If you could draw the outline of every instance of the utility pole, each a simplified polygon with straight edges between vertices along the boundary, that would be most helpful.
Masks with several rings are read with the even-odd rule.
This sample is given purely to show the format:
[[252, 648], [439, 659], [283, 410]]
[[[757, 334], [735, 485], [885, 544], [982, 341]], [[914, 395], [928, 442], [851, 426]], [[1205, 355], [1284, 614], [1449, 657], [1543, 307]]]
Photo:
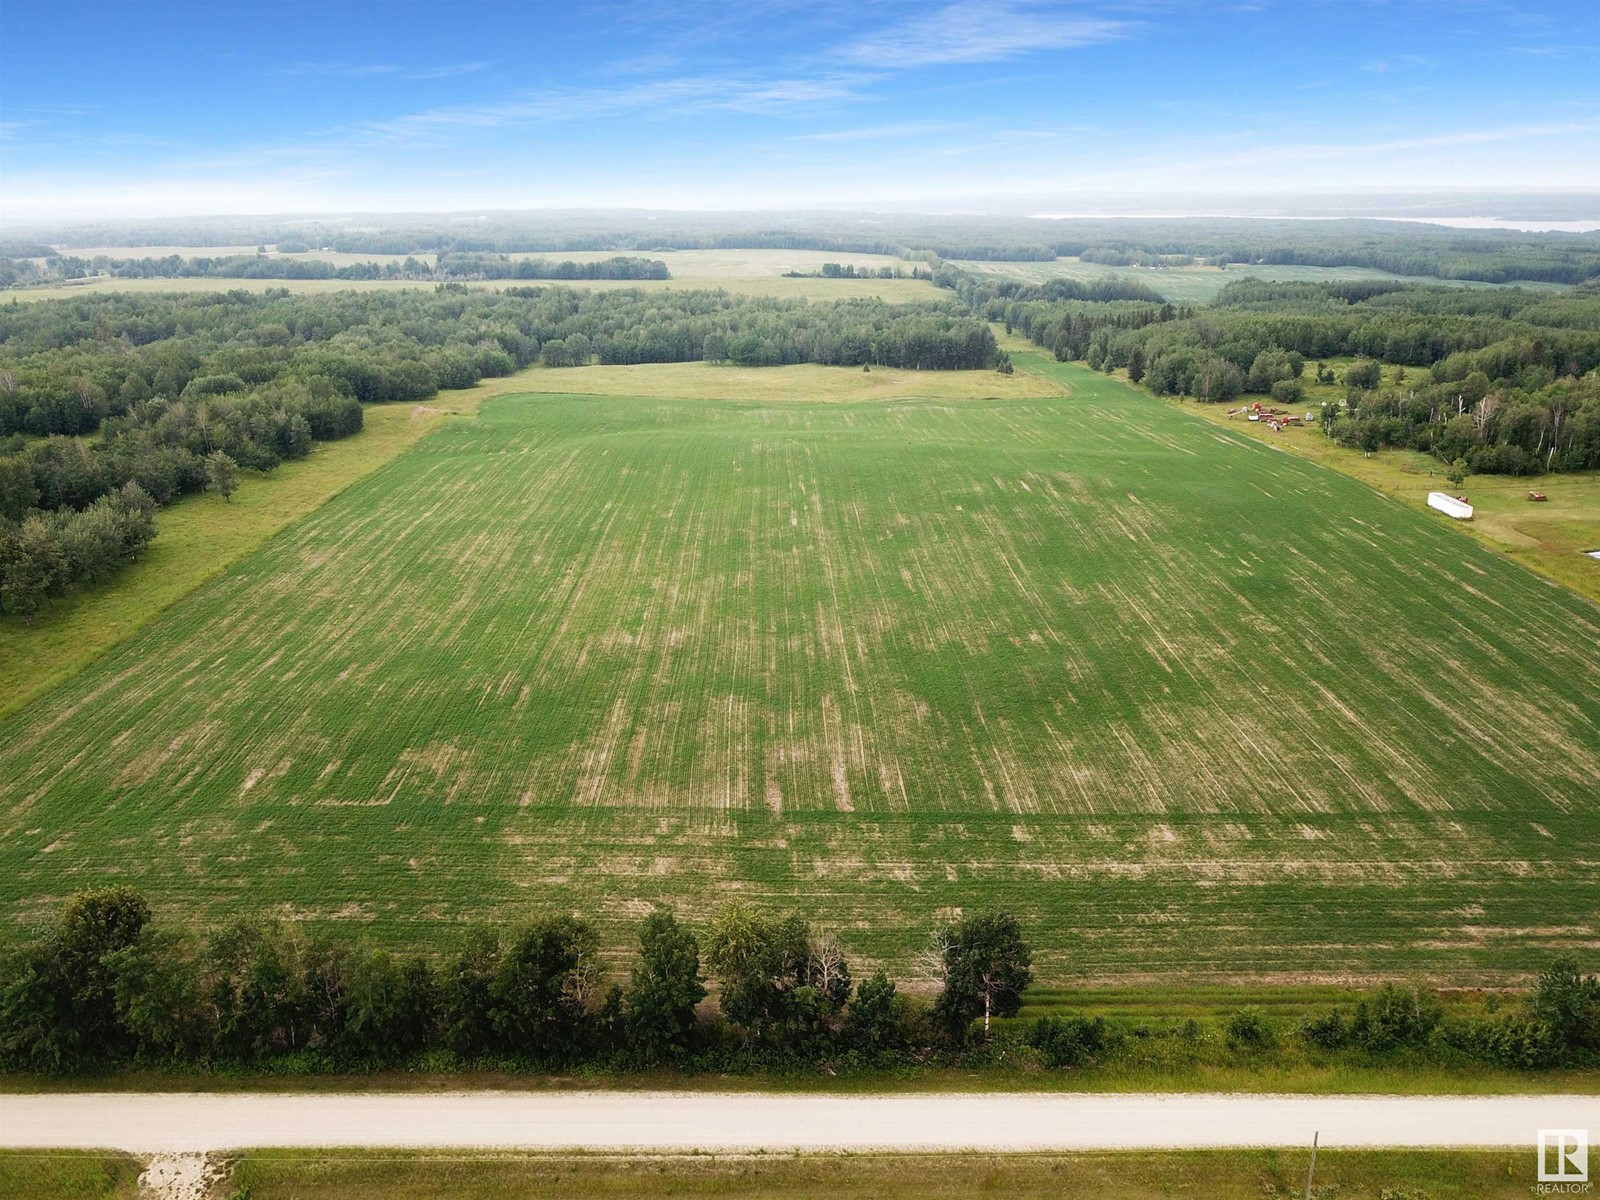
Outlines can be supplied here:
[[1314, 1131], [1313, 1143], [1304, 1196], [1304, 1200], [1311, 1200], [1318, 1145], [1319, 1131]]

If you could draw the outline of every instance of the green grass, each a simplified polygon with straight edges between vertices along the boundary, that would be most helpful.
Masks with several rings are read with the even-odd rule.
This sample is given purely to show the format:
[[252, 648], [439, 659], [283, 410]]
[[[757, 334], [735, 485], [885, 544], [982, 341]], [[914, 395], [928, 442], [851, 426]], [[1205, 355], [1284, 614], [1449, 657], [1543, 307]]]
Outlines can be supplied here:
[[137, 1180], [143, 1166], [133, 1156], [112, 1152], [96, 1152], [0, 1150], [0, 1195], [17, 1200], [133, 1200], [138, 1194]]
[[[1190, 1197], [1200, 1200], [1266, 1200], [1301, 1196], [1309, 1161], [1309, 1150], [1259, 1150], [1042, 1154], [638, 1156], [280, 1151], [247, 1153], [234, 1161], [229, 1182], [255, 1200], [299, 1200], [430, 1197], [617, 1197], [728, 1196], [757, 1200], [822, 1196], [884, 1200], [902, 1197], [1074, 1197], [1125, 1200]], [[1317, 1156], [1316, 1197], [1344, 1200], [1484, 1200], [1527, 1196], [1535, 1174], [1532, 1148], [1494, 1151], [1324, 1150]]]
[[1025, 921], [1044, 981], [1329, 981], [1416, 972], [1444, 981], [1510, 977], [1595, 941], [1600, 900], [1594, 782], [1600, 775], [1600, 609], [1354, 481], [1206, 423], [1085, 369], [1032, 359], [1027, 366], [1074, 389], [1070, 397], [985, 396], [913, 400], [685, 400], [573, 395], [505, 396], [441, 430], [318, 510], [5, 724], [0, 754], [0, 901], [14, 920], [42, 920], [70, 889], [113, 879], [138, 884], [168, 918], [209, 922], [245, 910], [338, 924], [387, 942], [446, 948], [463, 922], [571, 908], [590, 914], [619, 948], [654, 901], [697, 917], [730, 897], [803, 910], [862, 955], [906, 973], [932, 922], [962, 907], [1009, 906]]
[[1365, 267], [1326, 267], [1279, 264], [1230, 264], [1226, 269], [1201, 266], [1164, 268], [1118, 267], [1061, 257], [1053, 261], [1027, 262], [963, 261], [953, 264], [981, 274], [1015, 278], [1038, 284], [1054, 277], [1091, 281], [1117, 276], [1146, 284], [1175, 304], [1209, 304], [1227, 283], [1246, 278], [1301, 282], [1396, 281], [1435, 286], [1485, 287], [1518, 286], [1549, 290], [1564, 290], [1563, 286], [1530, 281], [1509, 285], [1400, 275]]

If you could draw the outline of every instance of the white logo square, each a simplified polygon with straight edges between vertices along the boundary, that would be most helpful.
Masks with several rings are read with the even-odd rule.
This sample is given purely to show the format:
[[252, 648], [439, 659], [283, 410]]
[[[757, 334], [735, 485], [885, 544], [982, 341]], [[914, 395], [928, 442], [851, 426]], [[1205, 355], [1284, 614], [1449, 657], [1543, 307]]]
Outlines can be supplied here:
[[1588, 1181], [1588, 1131], [1581, 1129], [1539, 1129], [1538, 1134], [1538, 1148], [1539, 1152], [1537, 1181], [1543, 1183], [1582, 1183]]

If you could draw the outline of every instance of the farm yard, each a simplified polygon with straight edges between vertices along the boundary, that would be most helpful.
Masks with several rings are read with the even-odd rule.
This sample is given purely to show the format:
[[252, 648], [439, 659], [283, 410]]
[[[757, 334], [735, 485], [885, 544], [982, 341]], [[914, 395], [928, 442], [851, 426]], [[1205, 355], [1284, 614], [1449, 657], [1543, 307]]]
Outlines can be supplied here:
[[445, 948], [463, 923], [573, 907], [618, 936], [658, 901], [696, 919], [730, 897], [804, 912], [864, 956], [907, 970], [937, 917], [991, 903], [1021, 915], [1044, 981], [1333, 980], [1416, 971], [1447, 982], [1508, 978], [1599, 940], [1600, 608], [1351, 480], [1075, 366], [1020, 356], [1018, 376], [948, 372], [932, 394], [883, 374], [813, 368], [821, 395], [697, 391], [690, 379], [650, 396], [652, 373], [716, 368], [590, 368], [530, 373], [534, 386], [442, 426], [6, 722], [0, 745], [0, 899], [10, 920], [43, 919], [71, 889], [113, 879], [137, 884], [163, 912], [208, 921], [245, 910], [364, 925], [377, 942]]

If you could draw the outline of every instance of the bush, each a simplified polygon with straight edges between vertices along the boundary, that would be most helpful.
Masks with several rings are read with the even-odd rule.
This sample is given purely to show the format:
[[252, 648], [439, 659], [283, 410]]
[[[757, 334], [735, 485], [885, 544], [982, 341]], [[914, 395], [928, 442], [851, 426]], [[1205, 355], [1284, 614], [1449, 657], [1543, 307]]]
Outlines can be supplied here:
[[1304, 395], [1304, 385], [1297, 379], [1286, 379], [1275, 382], [1271, 388], [1271, 395], [1274, 400], [1283, 404], [1296, 405], [1302, 402]]
[[1047, 1016], [1036, 1019], [1026, 1040], [1039, 1054], [1045, 1066], [1053, 1068], [1078, 1067], [1094, 1061], [1111, 1044], [1108, 1027], [1103, 1017], [1091, 1019], [1076, 1016], [1063, 1018]]
[[1351, 1041], [1370, 1052], [1383, 1053], [1405, 1046], [1424, 1045], [1442, 1019], [1442, 1009], [1433, 995], [1418, 988], [1385, 984], [1372, 996], [1358, 1002], [1350, 1029]]
[[1592, 1061], [1600, 1051], [1600, 980], [1593, 976], [1583, 976], [1574, 957], [1566, 956], [1559, 959], [1539, 977], [1531, 1004], [1533, 1015], [1550, 1030], [1550, 1035], [1572, 1063]]
[[1302, 1022], [1298, 1032], [1302, 1041], [1316, 1048], [1330, 1051], [1340, 1049], [1348, 1045], [1350, 1038], [1349, 1026], [1342, 1011], [1334, 1010], [1325, 1016], [1317, 1018], [1308, 1018]]
[[1226, 1041], [1230, 1050], [1243, 1054], [1263, 1052], [1272, 1048], [1276, 1043], [1275, 1034], [1258, 1008], [1252, 1006], [1241, 1009], [1229, 1018], [1225, 1027]]

